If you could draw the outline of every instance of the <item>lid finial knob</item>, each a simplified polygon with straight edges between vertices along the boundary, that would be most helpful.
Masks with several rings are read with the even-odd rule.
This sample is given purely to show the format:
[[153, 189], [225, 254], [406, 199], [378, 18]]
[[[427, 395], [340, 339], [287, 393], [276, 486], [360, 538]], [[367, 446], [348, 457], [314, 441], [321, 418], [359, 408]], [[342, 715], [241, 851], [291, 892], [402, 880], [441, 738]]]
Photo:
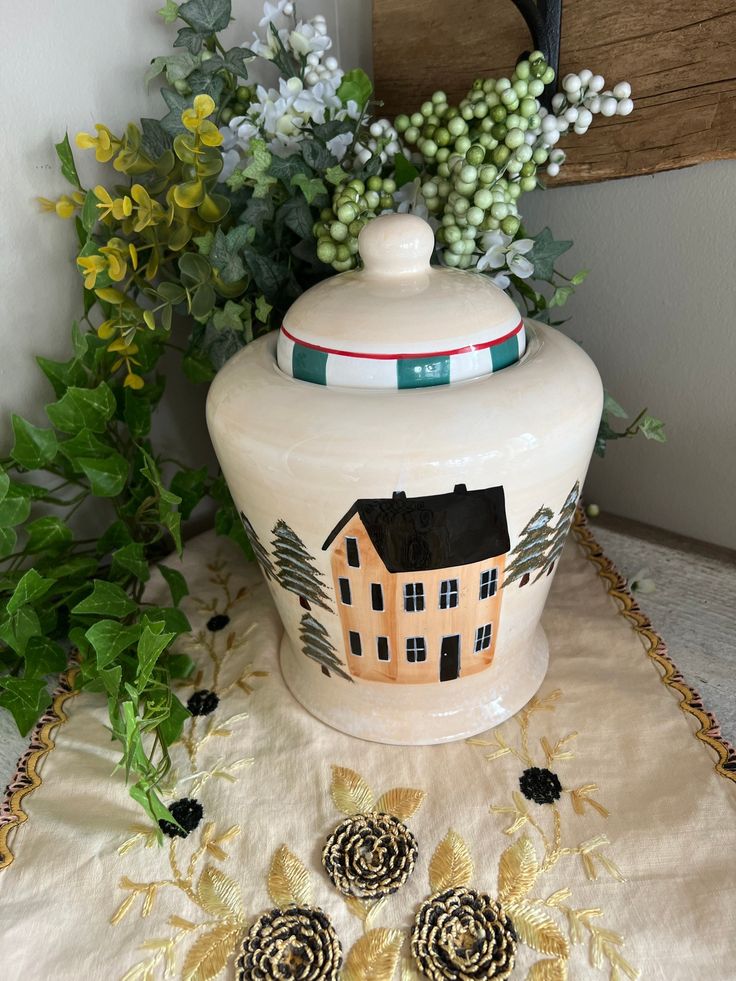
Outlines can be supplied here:
[[434, 233], [427, 222], [415, 215], [394, 213], [380, 216], [372, 220], [360, 232], [358, 240], [359, 252], [367, 272], [383, 275], [410, 275], [428, 270], [434, 246]]

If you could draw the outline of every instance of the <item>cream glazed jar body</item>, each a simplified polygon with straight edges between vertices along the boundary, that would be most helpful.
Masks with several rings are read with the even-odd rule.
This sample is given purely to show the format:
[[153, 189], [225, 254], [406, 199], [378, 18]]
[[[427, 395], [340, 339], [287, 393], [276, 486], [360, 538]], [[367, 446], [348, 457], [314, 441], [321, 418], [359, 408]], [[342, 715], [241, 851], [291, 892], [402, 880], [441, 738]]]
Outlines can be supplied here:
[[604, 395], [596, 368], [579, 346], [555, 330], [534, 322], [523, 324], [509, 298], [480, 275], [428, 267], [434, 239], [430, 227], [412, 215], [389, 215], [370, 222], [358, 242], [366, 269], [336, 276], [302, 295], [287, 313], [282, 331], [252, 343], [221, 369], [208, 394], [208, 423], [215, 450], [285, 627], [280, 663], [288, 688], [311, 713], [343, 732], [379, 742], [418, 745], [463, 738], [501, 723], [525, 704], [542, 683], [548, 660], [547, 642], [539, 622], [594, 445]]

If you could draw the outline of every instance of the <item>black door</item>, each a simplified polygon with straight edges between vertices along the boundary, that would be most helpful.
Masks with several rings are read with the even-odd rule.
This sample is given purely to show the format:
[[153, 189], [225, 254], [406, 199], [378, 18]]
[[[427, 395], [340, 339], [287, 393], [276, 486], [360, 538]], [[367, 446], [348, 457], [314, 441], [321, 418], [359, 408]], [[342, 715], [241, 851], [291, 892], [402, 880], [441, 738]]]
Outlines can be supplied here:
[[460, 635], [451, 635], [453, 636], [444, 637], [442, 641], [440, 659], [440, 681], [442, 682], [456, 679], [459, 675], [460, 665]]

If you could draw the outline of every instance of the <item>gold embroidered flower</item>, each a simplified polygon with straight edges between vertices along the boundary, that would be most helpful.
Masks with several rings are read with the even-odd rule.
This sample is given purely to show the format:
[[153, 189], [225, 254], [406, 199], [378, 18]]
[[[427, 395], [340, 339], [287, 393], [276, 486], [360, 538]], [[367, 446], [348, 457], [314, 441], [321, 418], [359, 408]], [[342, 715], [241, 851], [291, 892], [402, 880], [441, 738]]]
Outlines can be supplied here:
[[453, 981], [460, 977], [469, 981], [473, 979], [507, 979], [514, 968], [517, 944], [517, 937], [512, 923], [501, 904], [486, 894], [467, 888], [451, 888], [434, 896], [422, 904], [416, 917], [411, 937], [411, 952], [421, 973], [432, 981]]
[[417, 845], [415, 837], [402, 821], [389, 814], [358, 814], [343, 821], [328, 838], [323, 851], [322, 862], [331, 880], [340, 892], [357, 898], [378, 899], [396, 892], [407, 880], [413, 871], [417, 855]]
[[242, 952], [237, 962], [237, 977], [243, 981], [271, 981], [275, 979], [298, 979], [302, 981], [337, 981], [342, 961], [342, 949], [338, 938], [328, 918], [320, 908], [294, 906], [283, 910], [276, 908], [262, 915], [253, 925], [244, 943]]

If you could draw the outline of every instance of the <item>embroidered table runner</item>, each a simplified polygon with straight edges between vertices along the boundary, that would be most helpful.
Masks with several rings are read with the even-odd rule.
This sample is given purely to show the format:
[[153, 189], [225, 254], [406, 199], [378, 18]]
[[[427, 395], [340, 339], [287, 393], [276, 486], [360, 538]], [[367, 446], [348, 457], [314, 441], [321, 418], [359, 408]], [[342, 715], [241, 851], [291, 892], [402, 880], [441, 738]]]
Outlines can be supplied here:
[[585, 527], [578, 522], [552, 590], [543, 621], [552, 649], [549, 673], [538, 695], [514, 718], [484, 736], [446, 746], [407, 748], [366, 743], [340, 734], [310, 717], [285, 690], [276, 660], [281, 628], [258, 571], [209, 533], [191, 543], [183, 566], [192, 594], [182, 604], [195, 629], [186, 646], [198, 667], [183, 695], [193, 713], [175, 750], [165, 796], [183, 830], [168, 826], [162, 847], [127, 793], [99, 698], [60, 691], [23, 759], [0, 819], [0, 975], [4, 981], [53, 978], [98, 979], [337, 978], [347, 981], [518, 977], [542, 981], [587, 978], [733, 981], [736, 967], [736, 760], [694, 693], [686, 686]]

